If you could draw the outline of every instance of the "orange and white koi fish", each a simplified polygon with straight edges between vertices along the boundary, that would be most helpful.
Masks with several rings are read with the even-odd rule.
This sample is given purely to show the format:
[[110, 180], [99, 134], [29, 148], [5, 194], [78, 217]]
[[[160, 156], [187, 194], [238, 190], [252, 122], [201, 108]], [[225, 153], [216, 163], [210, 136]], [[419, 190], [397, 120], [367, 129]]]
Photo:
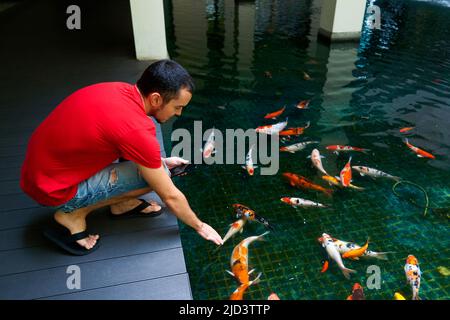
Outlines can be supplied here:
[[303, 150], [307, 145], [315, 143], [320, 143], [317, 141], [304, 141], [306, 142], [302, 142], [294, 144], [293, 145], [280, 147], [280, 151], [294, 153], [297, 151]]
[[[323, 177], [322, 175], [322, 179], [326, 181], [331, 185], [342, 187], [342, 185], [339, 177], [333, 177], [328, 175], [324, 175]], [[360, 190], [360, 191], [364, 190], [364, 188], [356, 186], [350, 183], [348, 187], [352, 188], [356, 190]]]
[[321, 208], [325, 208], [328, 206], [322, 205], [324, 204], [314, 202], [310, 200], [306, 200], [301, 198], [288, 197], [284, 197], [280, 199], [282, 200], [281, 201], [294, 207], [302, 207], [307, 208], [314, 207]]
[[215, 140], [214, 129], [213, 129], [204, 146], [201, 150], [203, 153], [203, 155], [204, 159], [208, 158], [215, 153]]
[[311, 100], [302, 100], [304, 101], [300, 101], [296, 106], [296, 108], [301, 109], [307, 109], [309, 105], [310, 101]]
[[267, 300], [281, 300], [277, 294], [276, 293], [272, 293], [268, 296]]
[[315, 167], [320, 171], [326, 175], [328, 175], [328, 173], [323, 169], [321, 158], [325, 158], [325, 157], [320, 155], [320, 153], [318, 149], [313, 149], [311, 153], [307, 158], [310, 158], [314, 167]]
[[231, 206], [233, 206], [236, 218], [253, 221], [256, 221], [262, 224], [266, 227], [273, 230], [273, 228], [265, 218], [261, 216], [256, 214], [255, 211], [244, 205], [240, 204], [234, 204]]
[[310, 122], [308, 121], [305, 127], [302, 127], [290, 128], [286, 130], [279, 132], [280, 137], [281, 136], [285, 136], [300, 135], [304, 133], [304, 130], [310, 127]]
[[336, 154], [338, 155], [340, 151], [341, 152], [347, 152], [349, 151], [362, 152], [366, 153], [370, 151], [370, 149], [361, 148], [349, 146], [337, 145], [330, 145], [326, 147], [326, 149], [332, 151]]
[[347, 279], [350, 279], [350, 274], [352, 273], [356, 273], [356, 271], [345, 267], [342, 261], [341, 255], [339, 253], [332, 239], [328, 234], [324, 233], [323, 232], [321, 239], [322, 246], [325, 248], [328, 254], [329, 258], [333, 259], [337, 264], [339, 268]]
[[355, 283], [352, 289], [352, 294], [347, 297], [347, 300], [365, 300], [365, 296], [364, 293], [363, 288], [359, 283]]
[[422, 157], [426, 158], [435, 159], [435, 156], [430, 153], [412, 145], [409, 143], [408, 139], [405, 139], [404, 141], [407, 146], [414, 152], [418, 155], [417, 156], [422, 158]]
[[246, 220], [244, 219], [240, 219], [231, 224], [229, 229], [225, 236], [224, 236], [222, 245], [230, 238], [239, 232], [241, 233], [243, 232], [243, 228], [246, 222]]
[[271, 125], [260, 126], [255, 129], [255, 130], [257, 133], [261, 133], [269, 135], [279, 134], [287, 125], [288, 121], [288, 118], [285, 118], [287, 119], [283, 122], [281, 122]]
[[230, 300], [243, 300], [243, 297], [245, 292], [250, 286], [259, 282], [259, 279], [261, 275], [261, 272], [255, 279], [246, 283], [241, 284], [232, 294], [230, 297]]
[[[238, 280], [240, 284], [249, 284], [249, 276], [255, 269], [248, 271], [248, 246], [253, 242], [257, 240], [265, 240], [262, 238], [270, 232], [266, 230], [266, 232], [258, 236], [252, 236], [245, 239], [240, 242], [233, 250], [230, 261], [231, 271], [227, 270], [226, 271]], [[259, 280], [261, 273], [255, 278]]]
[[308, 190], [309, 189], [322, 192], [326, 194], [327, 196], [331, 196], [333, 192], [333, 190], [324, 188], [321, 186], [313, 183], [304, 177], [296, 174], [290, 173], [283, 173], [283, 176], [287, 179], [289, 183], [292, 187], [296, 187]]
[[393, 176], [379, 170], [363, 166], [352, 166], [352, 169], [358, 171], [361, 176], [365, 176], [365, 175], [369, 176], [373, 178], [379, 178], [381, 177], [391, 179], [397, 181], [401, 180], [401, 178], [396, 176]]
[[345, 252], [345, 253], [342, 254], [342, 258], [359, 259], [359, 257], [360, 257], [365, 254], [368, 248], [369, 243], [369, 239], [368, 238], [366, 244], [362, 247], [353, 249]]
[[265, 115], [264, 118], [267, 119], [275, 119], [282, 114], [285, 110], [286, 106], [283, 107], [283, 108], [279, 110]]
[[252, 158], [252, 152], [254, 145], [252, 145], [246, 157], [246, 166], [242, 166], [243, 170], [244, 168], [250, 176], [253, 176], [254, 172], [254, 169], [258, 167], [256, 166], [254, 166]]
[[412, 255], [408, 255], [404, 269], [406, 277], [407, 283], [411, 285], [413, 294], [412, 299], [413, 300], [420, 300], [419, 296], [419, 292], [421, 279], [421, 272], [418, 261], [416, 257]]
[[401, 128], [399, 131], [399, 132], [404, 133], [414, 129], [416, 127], [403, 127], [405, 128]]
[[347, 163], [341, 171], [340, 174], [340, 181], [343, 187], [348, 187], [350, 184], [352, 180], [351, 161], [352, 157], [350, 157]]
[[[352, 242], [348, 242], [334, 238], [332, 238], [333, 241], [340, 254], [343, 255], [347, 252], [353, 250], [359, 249], [362, 247]], [[388, 260], [387, 255], [389, 253], [393, 253], [391, 252], [377, 252], [369, 250], [365, 250], [364, 254], [359, 257], [364, 258], [375, 258], [381, 260]], [[319, 244], [323, 242], [323, 238], [319, 238], [318, 240]], [[352, 258], [355, 260], [359, 260], [358, 256], [357, 258]]]

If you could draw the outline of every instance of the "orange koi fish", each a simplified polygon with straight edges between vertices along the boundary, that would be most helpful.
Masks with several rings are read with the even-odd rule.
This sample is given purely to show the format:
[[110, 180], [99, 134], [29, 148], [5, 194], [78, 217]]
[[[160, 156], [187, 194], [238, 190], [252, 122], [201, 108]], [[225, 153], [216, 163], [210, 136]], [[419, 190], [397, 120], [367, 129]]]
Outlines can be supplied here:
[[349, 160], [340, 173], [340, 181], [343, 187], [347, 187], [350, 185], [352, 178], [351, 161], [352, 157], [350, 157]]
[[327, 271], [329, 266], [329, 262], [328, 260], [324, 260], [323, 263], [322, 270], [321, 268], [321, 273], [323, 273]]
[[222, 245], [230, 238], [236, 234], [238, 232], [242, 233], [243, 232], [243, 228], [246, 222], [247, 221], [243, 219], [239, 219], [230, 225], [230, 227], [223, 239], [223, 243]]
[[433, 159], [435, 159], [435, 156], [430, 153], [427, 152], [419, 148], [414, 146], [409, 143], [408, 139], [405, 139], [404, 141], [407, 146], [414, 152], [418, 155], [417, 156], [422, 158], [423, 157]]
[[369, 243], [369, 239], [368, 238], [366, 244], [362, 247], [356, 249], [350, 250], [342, 254], [342, 258], [348, 258], [357, 260], [357, 257], [359, 260], [359, 257], [363, 256], [366, 252], [368, 248]]
[[273, 228], [265, 218], [259, 215], [257, 215], [255, 211], [244, 205], [240, 204], [234, 204], [231, 206], [233, 206], [236, 218], [253, 221], [256, 221], [262, 224], [266, 227], [273, 230]]
[[[227, 272], [238, 280], [240, 284], [246, 284], [250, 285], [249, 276], [255, 269], [248, 271], [248, 246], [253, 242], [257, 240], [265, 240], [262, 238], [270, 232], [268, 231], [258, 236], [252, 236], [245, 239], [240, 242], [233, 250], [230, 261], [231, 271], [227, 270]], [[261, 273], [255, 278], [259, 280]]]
[[289, 129], [279, 132], [279, 135], [282, 136], [300, 135], [303, 134], [305, 129], [309, 128], [310, 124], [310, 122], [308, 121], [306, 126], [304, 127], [289, 128]]
[[328, 196], [332, 195], [333, 190], [324, 188], [321, 186], [313, 183], [304, 177], [296, 174], [290, 173], [283, 173], [283, 175], [288, 181], [291, 186], [306, 189], [311, 189], [317, 191], [323, 192], [324, 193]]
[[340, 151], [341, 152], [354, 151], [358, 152], [362, 152], [366, 153], [370, 151], [370, 149], [361, 148], [349, 146], [337, 145], [329, 145], [331, 146], [327, 146], [326, 149], [332, 151], [336, 154], [338, 155]]
[[399, 132], [404, 133], [409, 131], [415, 128], [416, 127], [403, 127], [405, 128], [401, 128], [399, 131]]
[[296, 108], [301, 109], [307, 109], [309, 105], [310, 101], [311, 100], [302, 100], [304, 101], [300, 101], [296, 106]]
[[363, 287], [358, 283], [355, 283], [352, 289], [352, 294], [347, 297], [347, 300], [365, 300], [365, 296], [363, 291]]
[[412, 300], [420, 300], [419, 295], [420, 284], [421, 278], [421, 272], [417, 258], [413, 255], [408, 255], [404, 269], [407, 281], [407, 283], [411, 285], [413, 293]]
[[243, 300], [243, 296], [245, 292], [250, 286], [259, 282], [259, 279], [261, 275], [261, 273], [252, 281], [250, 281], [247, 283], [242, 284], [234, 291], [230, 297], [230, 300]]
[[283, 107], [283, 108], [279, 110], [272, 113], [267, 114], [264, 118], [267, 119], [275, 119], [282, 114], [285, 110], [286, 106]]

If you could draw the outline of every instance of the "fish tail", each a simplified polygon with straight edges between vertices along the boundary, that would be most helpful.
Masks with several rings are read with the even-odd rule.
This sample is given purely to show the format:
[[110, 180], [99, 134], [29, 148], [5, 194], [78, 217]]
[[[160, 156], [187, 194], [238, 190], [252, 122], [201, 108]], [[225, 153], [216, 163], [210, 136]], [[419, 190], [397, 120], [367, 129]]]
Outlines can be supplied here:
[[356, 271], [351, 269], [345, 268], [345, 267], [341, 269], [341, 270], [343, 274], [346, 278], [346, 279], [350, 279], [350, 274], [352, 273], [356, 273]]
[[304, 128], [305, 129], [309, 128], [310, 126], [310, 122], [309, 120]]
[[420, 300], [419, 295], [419, 290], [417, 288], [413, 288], [413, 293], [412, 300]]
[[393, 252], [378, 252], [371, 255], [371, 256], [377, 259], [382, 260], [388, 260], [387, 254]]
[[370, 149], [362, 149], [361, 151], [366, 154], [367, 154], [372, 150]]
[[264, 236], [270, 233], [270, 231], [267, 231], [263, 233], [264, 234], [259, 235], [257, 240], [261, 241], [265, 241]]
[[403, 179], [400, 177], [396, 176], [392, 176], [392, 179], [396, 181], [397, 182], [401, 181]]

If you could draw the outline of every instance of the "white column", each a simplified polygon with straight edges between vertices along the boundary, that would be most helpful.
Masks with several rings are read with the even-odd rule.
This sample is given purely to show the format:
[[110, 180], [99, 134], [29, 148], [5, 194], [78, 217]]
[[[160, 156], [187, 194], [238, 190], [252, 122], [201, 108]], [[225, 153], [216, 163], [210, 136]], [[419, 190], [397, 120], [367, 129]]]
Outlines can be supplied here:
[[130, 4], [136, 55], [137, 60], [152, 60], [165, 59], [169, 57], [166, 42], [166, 37], [164, 15], [163, 0], [130, 0]]
[[360, 38], [365, 12], [366, 4], [366, 0], [324, 0], [323, 2], [321, 16], [319, 33], [323, 36], [332, 40], [351, 40]]

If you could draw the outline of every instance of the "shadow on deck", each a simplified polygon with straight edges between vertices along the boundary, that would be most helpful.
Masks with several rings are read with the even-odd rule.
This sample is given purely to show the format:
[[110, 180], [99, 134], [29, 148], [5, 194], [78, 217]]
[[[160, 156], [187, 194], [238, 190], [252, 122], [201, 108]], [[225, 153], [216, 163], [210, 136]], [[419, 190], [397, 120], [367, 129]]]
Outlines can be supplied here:
[[[106, 208], [98, 210], [88, 217], [89, 229], [101, 235], [102, 244], [98, 250], [86, 256], [78, 257], [68, 255], [49, 243], [41, 234], [42, 228], [52, 221], [52, 211], [39, 206], [21, 192], [19, 185], [20, 169], [25, 153], [28, 140], [32, 132], [57, 104], [73, 91], [95, 82], [118, 81], [134, 83], [149, 63], [134, 60], [131, 19], [128, 1], [117, 1], [112, 4], [105, 5], [105, 1], [71, 1], [44, 1], [28, 2], [24, 1], [0, 13], [0, 33], [4, 50], [0, 51], [2, 64], [0, 82], [0, 178], [0, 262], [0, 299], [192, 299], [176, 218], [168, 212], [154, 219], [131, 219], [127, 221], [111, 221], [106, 214]], [[79, 4], [82, 16], [82, 29], [78, 31], [66, 30], [66, 7], [71, 4]], [[70, 265], [77, 265], [81, 271], [81, 289], [68, 289], [66, 282], [71, 274], [65, 273]], [[161, 131], [158, 125], [158, 136], [161, 142]], [[150, 199], [157, 196], [150, 194], [144, 197]]]

